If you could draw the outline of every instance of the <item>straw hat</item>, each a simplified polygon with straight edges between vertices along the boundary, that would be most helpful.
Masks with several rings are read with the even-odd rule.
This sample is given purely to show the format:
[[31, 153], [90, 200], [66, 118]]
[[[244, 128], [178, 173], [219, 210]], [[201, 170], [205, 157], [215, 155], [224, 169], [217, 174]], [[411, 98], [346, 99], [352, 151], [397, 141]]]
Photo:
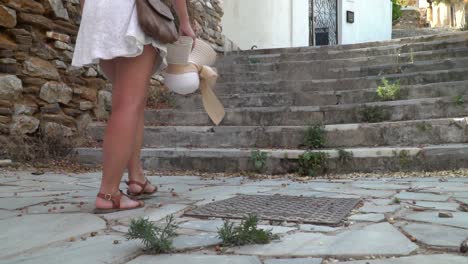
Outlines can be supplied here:
[[164, 75], [166, 86], [172, 91], [178, 94], [185, 95], [191, 94], [200, 89], [203, 105], [208, 115], [215, 124], [219, 125], [225, 116], [225, 112], [224, 107], [220, 101], [212, 90], [216, 82], [218, 76], [215, 70], [208, 66], [215, 64], [216, 58], [216, 53], [210, 45], [202, 40], [198, 39], [195, 40], [195, 46], [192, 51], [193, 43], [193, 38], [181, 36], [178, 41], [167, 46], [167, 58], [168, 66]]
[[199, 65], [207, 66], [211, 66], [215, 63], [217, 54], [211, 46], [206, 42], [200, 39], [195, 39], [195, 46], [192, 51], [193, 41], [192, 37], [181, 36], [178, 41], [172, 44], [167, 45], [167, 62], [170, 64], [184, 64], [193, 63]]
[[177, 42], [167, 45], [167, 61], [169, 65], [164, 75], [166, 86], [174, 93], [182, 95], [188, 95], [197, 91], [200, 85], [200, 81], [198, 73], [199, 69], [193, 65], [208, 66], [215, 64], [217, 54], [209, 44], [200, 39], [195, 39], [195, 46], [192, 50], [194, 40], [190, 37], [185, 36], [181, 36]]

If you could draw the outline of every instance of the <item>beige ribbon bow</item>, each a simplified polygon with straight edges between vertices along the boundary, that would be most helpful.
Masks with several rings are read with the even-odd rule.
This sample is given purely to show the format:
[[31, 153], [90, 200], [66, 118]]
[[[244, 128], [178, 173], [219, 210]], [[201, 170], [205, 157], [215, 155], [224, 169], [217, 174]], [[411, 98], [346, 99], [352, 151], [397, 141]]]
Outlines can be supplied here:
[[213, 89], [217, 81], [218, 75], [211, 67], [192, 64], [181, 65], [177, 64], [170, 64], [166, 70], [167, 73], [174, 74], [181, 74], [191, 72], [198, 72], [200, 80], [200, 86], [199, 88], [201, 93], [203, 105], [205, 110], [210, 118], [217, 127], [225, 117], [225, 111], [224, 107], [214, 92]]

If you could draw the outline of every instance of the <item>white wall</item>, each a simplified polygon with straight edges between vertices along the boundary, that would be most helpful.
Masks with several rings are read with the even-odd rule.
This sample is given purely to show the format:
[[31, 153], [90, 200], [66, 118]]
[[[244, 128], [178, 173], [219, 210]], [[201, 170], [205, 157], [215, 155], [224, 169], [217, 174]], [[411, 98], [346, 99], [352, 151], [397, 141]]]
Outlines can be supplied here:
[[224, 14], [222, 22], [223, 32], [227, 37], [235, 43], [242, 49], [250, 49], [254, 44], [259, 48], [275, 48], [305, 46], [309, 46], [309, 26], [308, 22], [309, 16], [308, 0], [223, 0], [223, 6]]
[[[339, 30], [338, 28], [339, 42], [341, 44], [349, 44], [375, 41], [390, 40], [392, 35], [392, 4], [390, 0], [339, 0], [338, 7], [338, 13], [342, 15], [338, 17]], [[354, 11], [355, 20], [353, 24], [347, 23], [346, 20], [346, 11]]]

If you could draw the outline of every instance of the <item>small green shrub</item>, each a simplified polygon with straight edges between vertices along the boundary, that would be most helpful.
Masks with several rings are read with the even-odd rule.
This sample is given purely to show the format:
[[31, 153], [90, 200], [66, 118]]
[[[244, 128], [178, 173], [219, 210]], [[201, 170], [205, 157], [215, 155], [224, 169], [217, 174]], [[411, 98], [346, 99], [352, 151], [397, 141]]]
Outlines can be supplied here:
[[432, 129], [432, 125], [430, 123], [426, 122], [421, 122], [416, 125], [419, 131], [424, 132], [426, 132]]
[[235, 226], [233, 222], [225, 221], [223, 227], [218, 230], [218, 234], [219, 238], [223, 241], [223, 246], [239, 246], [253, 244], [266, 244], [273, 240], [280, 238], [278, 236], [272, 234], [271, 230], [258, 229], [258, 217], [254, 215], [250, 215], [245, 218], [239, 226]]
[[392, 0], [393, 8], [392, 14], [392, 18], [393, 22], [394, 22], [401, 18], [402, 14], [400, 1], [398, 0]]
[[304, 176], [316, 176], [325, 172], [327, 168], [327, 163], [329, 156], [328, 154], [321, 152], [313, 152], [309, 151], [299, 156], [299, 174], [303, 175]]
[[392, 200], [392, 204], [401, 204], [401, 200], [397, 197], [396, 197]]
[[160, 227], [157, 226], [146, 218], [133, 219], [130, 225], [129, 230], [126, 236], [129, 239], [134, 240], [136, 239], [141, 240], [146, 250], [153, 254], [170, 253], [172, 250], [172, 240], [176, 235], [175, 230], [177, 229], [177, 225], [174, 224], [174, 217], [175, 216], [171, 215], [166, 218], [166, 222], [164, 226]]
[[265, 168], [267, 161], [268, 155], [266, 152], [262, 152], [257, 150], [256, 151], [252, 151], [250, 157], [251, 163], [252, 161], [257, 172], [261, 172]]
[[455, 96], [453, 100], [455, 105], [458, 106], [463, 106], [465, 102], [464, 97], [462, 95], [458, 95], [456, 96]]
[[345, 164], [351, 162], [354, 156], [355, 155], [351, 152], [347, 151], [343, 149], [338, 149], [338, 153], [339, 155], [338, 159], [341, 164]]
[[393, 151], [394, 158], [395, 157], [396, 157], [399, 163], [400, 169], [402, 169], [406, 168], [410, 165], [411, 159], [410, 152], [407, 150], [402, 150], [400, 151]]
[[361, 118], [363, 122], [374, 123], [382, 122], [386, 120], [387, 118], [381, 107], [377, 106], [363, 106], [360, 111]]
[[324, 147], [326, 143], [326, 135], [325, 126], [322, 124], [317, 124], [313, 125], [309, 125], [305, 133], [304, 140], [304, 144], [307, 149], [319, 149]]
[[392, 101], [400, 99], [401, 95], [401, 87], [399, 81], [392, 83], [385, 78], [383, 78], [382, 81], [382, 85], [378, 86], [377, 91], [377, 95], [381, 101]]

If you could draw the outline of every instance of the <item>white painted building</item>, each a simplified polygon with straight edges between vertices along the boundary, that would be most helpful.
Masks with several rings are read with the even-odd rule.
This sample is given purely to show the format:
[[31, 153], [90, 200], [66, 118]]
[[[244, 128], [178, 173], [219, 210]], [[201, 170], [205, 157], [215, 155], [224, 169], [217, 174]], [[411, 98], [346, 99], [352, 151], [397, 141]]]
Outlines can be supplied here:
[[321, 45], [348, 44], [391, 39], [392, 27], [392, 6], [390, 0], [222, 0], [224, 13], [222, 24], [224, 34], [242, 49], [249, 49], [254, 46], [260, 49], [265, 48], [276, 48]]

